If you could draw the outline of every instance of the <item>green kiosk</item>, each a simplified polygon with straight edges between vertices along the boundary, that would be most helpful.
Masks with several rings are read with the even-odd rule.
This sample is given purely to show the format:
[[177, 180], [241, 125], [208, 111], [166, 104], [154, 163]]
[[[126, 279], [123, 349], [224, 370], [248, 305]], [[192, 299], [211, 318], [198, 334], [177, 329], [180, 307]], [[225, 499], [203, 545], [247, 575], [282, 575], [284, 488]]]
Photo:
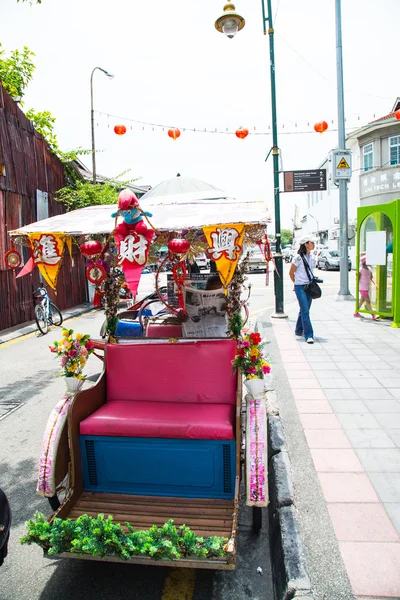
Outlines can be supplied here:
[[[359, 207], [357, 211], [357, 239], [356, 262], [357, 273], [360, 269], [361, 257], [365, 256], [367, 265], [372, 269], [373, 277], [377, 287], [371, 285], [370, 292], [371, 303], [375, 311], [380, 317], [393, 319], [393, 327], [400, 327], [400, 198], [385, 204]], [[357, 276], [356, 293], [356, 311], [359, 311], [359, 282]], [[359, 312], [369, 313], [364, 307]]]

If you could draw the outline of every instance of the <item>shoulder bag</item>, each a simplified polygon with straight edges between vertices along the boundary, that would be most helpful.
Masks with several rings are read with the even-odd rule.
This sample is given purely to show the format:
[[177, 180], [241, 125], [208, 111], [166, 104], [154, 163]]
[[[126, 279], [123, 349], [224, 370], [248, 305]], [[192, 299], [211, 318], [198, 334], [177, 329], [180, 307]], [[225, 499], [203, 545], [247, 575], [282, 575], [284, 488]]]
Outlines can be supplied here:
[[307, 260], [302, 256], [303, 263], [305, 268], [305, 270], [309, 279], [309, 283], [304, 285], [304, 290], [309, 294], [312, 299], [317, 299], [321, 297], [322, 291], [320, 287], [316, 281], [312, 273], [311, 269]]

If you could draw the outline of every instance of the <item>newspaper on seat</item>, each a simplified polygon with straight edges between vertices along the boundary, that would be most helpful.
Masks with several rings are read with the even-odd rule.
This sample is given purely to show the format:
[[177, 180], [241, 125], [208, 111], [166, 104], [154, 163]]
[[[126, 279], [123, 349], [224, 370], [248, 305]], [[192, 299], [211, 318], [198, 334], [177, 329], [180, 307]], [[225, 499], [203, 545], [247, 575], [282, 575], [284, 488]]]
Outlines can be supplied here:
[[226, 298], [222, 290], [202, 290], [186, 286], [183, 291], [184, 295], [185, 309], [188, 315], [188, 320], [183, 323], [183, 332], [185, 337], [206, 337], [223, 338], [227, 337], [228, 326], [226, 308]]

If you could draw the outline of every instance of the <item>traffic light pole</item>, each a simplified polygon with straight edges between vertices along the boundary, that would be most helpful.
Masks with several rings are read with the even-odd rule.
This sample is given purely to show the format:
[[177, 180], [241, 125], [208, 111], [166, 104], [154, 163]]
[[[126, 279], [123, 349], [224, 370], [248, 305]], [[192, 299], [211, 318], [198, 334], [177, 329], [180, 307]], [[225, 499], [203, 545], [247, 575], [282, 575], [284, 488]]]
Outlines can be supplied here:
[[[274, 35], [271, 0], [267, 0], [268, 15], [266, 17], [264, 0], [262, 0], [263, 21], [264, 35], [269, 34], [270, 64], [271, 100], [272, 116], [272, 149], [273, 165], [274, 187], [275, 228], [276, 241], [275, 264], [274, 279], [275, 301], [275, 311], [271, 316], [275, 318], [286, 318], [287, 316], [284, 312], [283, 264], [281, 241], [280, 206], [279, 173], [279, 154], [277, 124], [276, 103], [275, 61], [274, 52]], [[265, 28], [268, 21], [268, 30]]]

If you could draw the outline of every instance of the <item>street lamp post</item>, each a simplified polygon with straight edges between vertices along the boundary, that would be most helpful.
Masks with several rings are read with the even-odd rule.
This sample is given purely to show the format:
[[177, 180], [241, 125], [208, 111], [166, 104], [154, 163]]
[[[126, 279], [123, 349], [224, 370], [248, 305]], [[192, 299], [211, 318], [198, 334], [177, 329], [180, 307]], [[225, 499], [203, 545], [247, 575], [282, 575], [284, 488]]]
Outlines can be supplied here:
[[112, 78], [115, 76], [100, 67], [95, 67], [92, 71], [90, 81], [91, 105], [91, 132], [92, 154], [92, 183], [95, 184], [96, 182], [96, 173], [95, 150], [95, 145], [94, 124], [94, 114], [93, 91], [93, 76], [95, 71], [98, 70], [102, 71], [107, 77]]
[[[276, 269], [274, 273], [275, 305], [275, 312], [272, 316], [276, 318], [284, 318], [287, 316], [284, 312], [283, 275], [283, 263], [281, 249], [280, 199], [279, 180], [279, 154], [277, 124], [276, 103], [275, 65], [274, 48], [274, 35], [271, 0], [267, 0], [268, 15], [266, 16], [264, 0], [262, 0], [262, 8], [264, 35], [269, 34], [270, 65], [271, 99], [272, 119], [272, 146], [271, 151], [273, 159], [274, 191], [275, 223], [276, 246], [275, 259], [275, 263]], [[215, 25], [216, 29], [231, 38], [245, 26], [245, 19], [236, 13], [234, 4], [225, 4], [223, 15], [216, 20]], [[268, 32], [265, 26], [268, 21]]]

